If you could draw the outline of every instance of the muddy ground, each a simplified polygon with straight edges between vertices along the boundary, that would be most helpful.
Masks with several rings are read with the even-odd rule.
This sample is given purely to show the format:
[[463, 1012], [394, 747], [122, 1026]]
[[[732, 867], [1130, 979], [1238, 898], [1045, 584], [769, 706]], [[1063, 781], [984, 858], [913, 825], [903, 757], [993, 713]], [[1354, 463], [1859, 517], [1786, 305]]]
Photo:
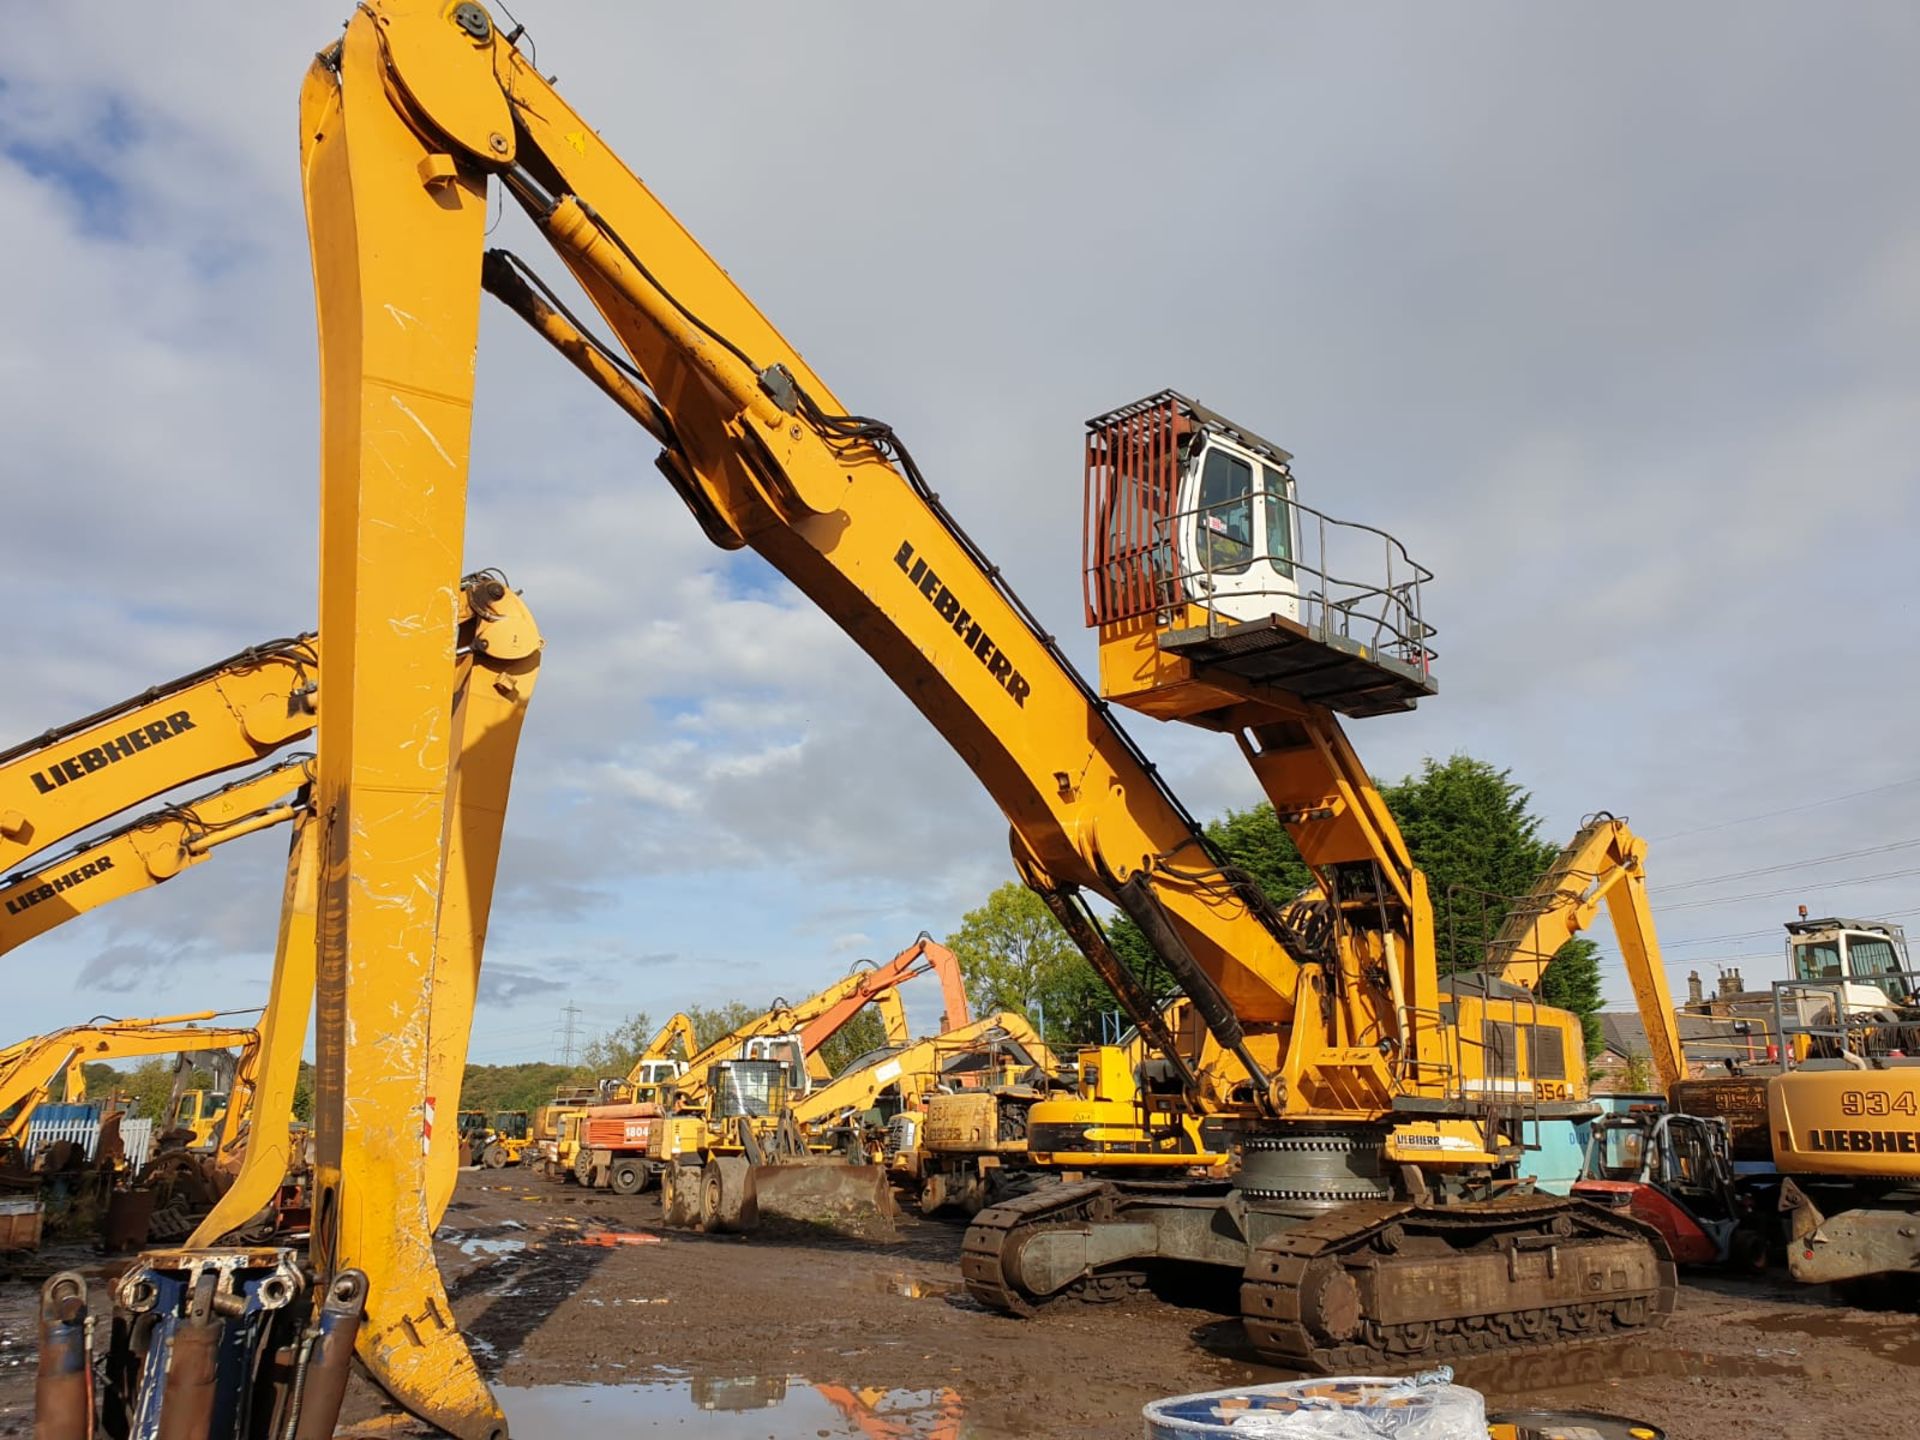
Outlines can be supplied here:
[[[1140, 1406], [1157, 1396], [1289, 1377], [1248, 1362], [1238, 1325], [1189, 1295], [1181, 1306], [1148, 1297], [1112, 1307], [1059, 1306], [1028, 1322], [1002, 1318], [971, 1305], [959, 1284], [960, 1226], [904, 1219], [895, 1239], [855, 1241], [792, 1231], [743, 1239], [662, 1231], [655, 1198], [588, 1194], [510, 1171], [465, 1173], [439, 1247], [457, 1313], [524, 1440], [584, 1434], [914, 1440], [1133, 1440], [1141, 1434]], [[1498, 1406], [1595, 1408], [1650, 1420], [1677, 1440], [1845, 1435], [1851, 1440], [1906, 1440], [1920, 1429], [1920, 1324], [1912, 1316], [1863, 1312], [1779, 1278], [1689, 1280], [1675, 1318], [1652, 1339], [1630, 1346], [1587, 1346], [1550, 1357], [1482, 1363], [1460, 1375]], [[29, 1274], [0, 1284], [0, 1435], [31, 1434], [34, 1286]], [[362, 1435], [422, 1434], [384, 1410], [372, 1388], [356, 1381], [347, 1416]], [[67, 1254], [52, 1263], [82, 1262], [104, 1277], [100, 1261]]]

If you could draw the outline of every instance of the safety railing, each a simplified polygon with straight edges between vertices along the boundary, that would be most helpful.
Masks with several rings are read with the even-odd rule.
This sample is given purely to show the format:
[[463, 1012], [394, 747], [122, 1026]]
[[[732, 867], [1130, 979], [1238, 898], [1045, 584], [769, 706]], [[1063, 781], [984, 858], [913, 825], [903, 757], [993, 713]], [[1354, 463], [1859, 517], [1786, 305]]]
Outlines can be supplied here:
[[1906, 970], [1881, 975], [1784, 980], [1772, 982], [1773, 1028], [1779, 1039], [1781, 1061], [1788, 1066], [1822, 1060], [1867, 1064], [1890, 1060], [1920, 1060], [1920, 971]]
[[[1191, 563], [1174, 567], [1165, 586], [1172, 603], [1189, 602], [1203, 609], [1210, 632], [1241, 622], [1224, 605], [1245, 615], [1251, 601], [1260, 601], [1268, 614], [1292, 617], [1321, 643], [1338, 642], [1398, 661], [1427, 675], [1435, 657], [1430, 643], [1436, 631], [1424, 621], [1422, 589], [1433, 573], [1413, 560], [1397, 537], [1365, 523], [1338, 520], [1295, 499], [1260, 490], [1248, 497], [1174, 513], [1169, 522], [1173, 535], [1193, 535]], [[1232, 533], [1238, 514], [1256, 506], [1267, 510], [1267, 535], [1283, 524], [1290, 536], [1297, 529], [1287, 515], [1297, 516], [1298, 556], [1269, 541], [1264, 554]], [[1168, 546], [1169, 555], [1178, 558], [1179, 546]]]

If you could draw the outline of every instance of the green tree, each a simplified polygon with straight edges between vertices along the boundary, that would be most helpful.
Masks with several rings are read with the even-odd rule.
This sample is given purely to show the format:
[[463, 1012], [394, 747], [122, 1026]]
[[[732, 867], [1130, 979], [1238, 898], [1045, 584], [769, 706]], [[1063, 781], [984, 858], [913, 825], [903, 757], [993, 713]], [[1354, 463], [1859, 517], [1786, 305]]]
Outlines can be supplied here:
[[[1477, 969], [1513, 898], [1528, 892], [1558, 852], [1555, 844], [1540, 837], [1541, 820], [1531, 812], [1531, 796], [1503, 769], [1458, 753], [1442, 763], [1427, 759], [1420, 772], [1381, 789], [1417, 864], [1426, 875], [1434, 908], [1437, 963], [1442, 974]], [[1030, 1008], [1020, 985], [1002, 983], [1002, 974], [1019, 976], [1034, 968], [1016, 963], [1024, 948], [1004, 938], [1039, 930], [1039, 919], [1053, 923], [1042, 902], [1015, 885], [1006, 885], [970, 916], [949, 945], [961, 956], [978, 1004], [983, 991], [1019, 996], [1012, 1008]], [[1248, 871], [1275, 902], [1283, 906], [1312, 884], [1312, 877], [1268, 803], [1232, 812], [1206, 826], [1208, 836], [1232, 863]], [[1050, 949], [1045, 991], [1049, 1036], [1086, 1041], [1098, 1035], [1098, 1016], [1114, 1003], [1085, 961], [1054, 925], [1051, 934], [1069, 958], [1058, 961]], [[1563, 947], [1546, 968], [1538, 991], [1543, 1001], [1580, 1015], [1590, 1058], [1600, 1047], [1601, 984], [1595, 943], [1580, 938]], [[1136, 927], [1123, 915], [1107, 925], [1114, 949], [1153, 994], [1169, 992], [1172, 980]], [[959, 943], [971, 931], [982, 940], [978, 959]]]
[[765, 1012], [768, 1007], [754, 1005], [741, 1001], [731, 1001], [715, 1006], [688, 1006], [685, 1012], [692, 1023], [698, 1048], [703, 1049]]
[[1111, 997], [1040, 897], [1019, 882], [1007, 882], [991, 893], [983, 905], [963, 915], [960, 928], [945, 940], [960, 962], [972, 1007], [979, 1015], [1003, 1009], [1016, 1012], [1037, 1023], [1043, 1019], [1048, 1042], [1070, 1045], [1098, 1037], [1098, 1013], [1112, 1005]]
[[624, 1077], [632, 1068], [653, 1038], [656, 1029], [648, 1012], [641, 1011], [631, 1014], [617, 1026], [590, 1041], [584, 1049], [581, 1069], [593, 1080]]
[[303, 1059], [298, 1068], [291, 1107], [295, 1119], [306, 1124], [312, 1123], [314, 1102], [313, 1087], [314, 1067]]
[[[1557, 855], [1559, 846], [1539, 834], [1542, 822], [1531, 810], [1531, 795], [1506, 771], [1462, 753], [1443, 761], [1425, 760], [1421, 772], [1381, 791], [1418, 865], [1426, 875], [1435, 913], [1436, 948], [1442, 974], [1477, 968], [1515, 898], [1528, 892]], [[1597, 945], [1580, 938], [1562, 947], [1546, 968], [1538, 991], [1542, 999], [1581, 1016], [1589, 1059], [1598, 1052], [1602, 1041], [1598, 1012], [1602, 1004]]]
[[877, 1007], [869, 1003], [821, 1045], [819, 1055], [830, 1072], [838, 1076], [850, 1062], [886, 1045], [886, 1031], [884, 1021]]
[[126, 1070], [116, 1072], [112, 1083], [95, 1091], [89, 1075], [89, 1094], [102, 1099], [110, 1091], [127, 1097], [133, 1116], [155, 1119], [156, 1124], [164, 1120], [173, 1088], [175, 1063], [172, 1056], [151, 1056], [139, 1061]]

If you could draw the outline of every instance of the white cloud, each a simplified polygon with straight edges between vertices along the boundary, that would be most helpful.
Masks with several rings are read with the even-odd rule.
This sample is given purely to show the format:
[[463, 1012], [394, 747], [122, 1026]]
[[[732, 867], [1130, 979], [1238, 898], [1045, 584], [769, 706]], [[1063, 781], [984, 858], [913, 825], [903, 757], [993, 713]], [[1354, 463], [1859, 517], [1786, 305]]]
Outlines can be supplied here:
[[[838, 22], [720, 5], [679, 12], [583, 3], [529, 15], [545, 67], [851, 403], [896, 422], [953, 509], [1089, 669], [1093, 647], [1075, 629], [1080, 419], [1164, 383], [1186, 388], [1296, 449], [1308, 501], [1397, 530], [1435, 568], [1443, 695], [1415, 717], [1353, 726], [1362, 756], [1386, 776], [1458, 748], [1513, 764], [1560, 831], [1605, 804], [1655, 835], [1905, 776], [1912, 761], [1915, 459], [1920, 453], [1920, 200], [1889, 137], [1914, 131], [1913, 36], [1898, 8], [1709, 7], [1664, 17], [1660, 45], [1616, 16], [1500, 6], [1427, 17], [1220, 6], [1207, 45], [1168, 70], [1164, 14], [1151, 6], [938, 12], [857, 6]], [[497, 308], [483, 320], [468, 553], [524, 586], [549, 642], [515, 787], [491, 952], [502, 966], [479, 1035], [549, 1018], [538, 975], [585, 976], [609, 1013], [781, 989], [833, 973], [851, 936], [888, 953], [1009, 874], [1003, 823], [964, 766], [835, 627], [758, 562], [713, 551], [651, 467], [652, 444]], [[7, 436], [0, 570], [28, 605], [11, 638], [0, 737], [23, 736], [313, 618], [314, 344], [292, 120], [299, 70], [344, 19], [344, 6], [177, 8], [158, 32], [104, 6], [71, 5], [15, 16], [0, 89], [0, 200], [13, 279], [0, 328], [0, 425]], [[111, 981], [148, 1009], [261, 989], [278, 897], [278, 844], [249, 841], [175, 884], [48, 938], [17, 1004], [23, 1026], [61, 1024]], [[1662, 873], [1708, 874], [1911, 832], [1898, 796], [1675, 841], [1654, 854]], [[1224, 741], [1140, 721], [1131, 726], [1202, 813], [1254, 799], [1245, 769]], [[1763, 929], [1786, 910], [1768, 903], [1675, 915], [1674, 938]], [[495, 237], [561, 274], [510, 217]], [[1916, 893], [1893, 886], [1836, 895], [1894, 909]]]

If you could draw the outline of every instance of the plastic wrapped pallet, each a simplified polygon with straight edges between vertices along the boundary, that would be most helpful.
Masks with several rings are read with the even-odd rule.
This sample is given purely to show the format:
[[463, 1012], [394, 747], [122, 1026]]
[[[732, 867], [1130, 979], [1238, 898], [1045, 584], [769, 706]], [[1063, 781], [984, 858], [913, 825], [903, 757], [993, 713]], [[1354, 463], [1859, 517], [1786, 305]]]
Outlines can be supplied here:
[[1330, 1377], [1188, 1395], [1152, 1402], [1144, 1410], [1146, 1440], [1486, 1440], [1488, 1433], [1484, 1400], [1478, 1391], [1452, 1384], [1452, 1370], [1445, 1367], [1410, 1377]]

